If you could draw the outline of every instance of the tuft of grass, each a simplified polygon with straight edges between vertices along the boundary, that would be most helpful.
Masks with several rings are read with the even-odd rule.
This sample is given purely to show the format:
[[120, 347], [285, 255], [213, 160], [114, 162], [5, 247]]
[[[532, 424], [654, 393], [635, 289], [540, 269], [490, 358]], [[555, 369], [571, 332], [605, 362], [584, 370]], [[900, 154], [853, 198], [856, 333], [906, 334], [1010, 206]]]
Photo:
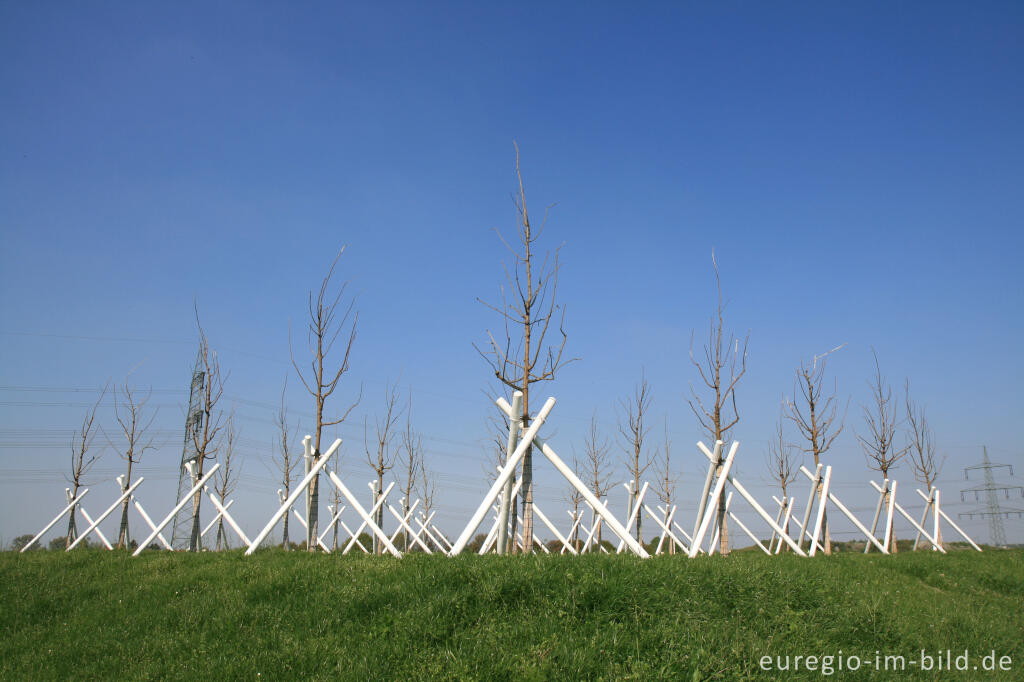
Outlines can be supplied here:
[[[782, 673], [761, 671], [761, 656], [853, 654], [873, 661], [876, 651], [918, 660], [921, 650], [1008, 654], [1018, 678], [1024, 668], [1024, 551], [956, 552], [942, 557], [926, 551], [893, 556], [846, 554], [812, 560], [748, 553], [694, 559], [663, 556], [644, 561], [625, 556], [446, 557], [410, 555], [400, 560], [368, 556], [329, 556], [268, 550], [246, 558], [239, 552], [188, 554], [151, 552], [134, 559], [120, 551], [0, 553], [0, 678], [155, 678], [484, 679], [510, 675], [520, 679], [778, 679]], [[902, 675], [911, 679], [935, 679], [910, 664]], [[862, 669], [855, 678], [890, 677], [892, 673]], [[820, 671], [801, 671], [786, 678], [818, 679]]]

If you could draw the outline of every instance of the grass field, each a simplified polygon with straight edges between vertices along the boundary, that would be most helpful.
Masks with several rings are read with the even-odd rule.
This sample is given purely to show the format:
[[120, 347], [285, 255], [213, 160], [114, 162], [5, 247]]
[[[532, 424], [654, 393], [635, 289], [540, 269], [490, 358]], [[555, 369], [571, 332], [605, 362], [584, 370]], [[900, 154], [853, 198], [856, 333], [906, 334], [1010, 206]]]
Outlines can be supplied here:
[[952, 552], [946, 557], [923, 552], [890, 557], [849, 553], [809, 560], [749, 553], [694, 559], [658, 557], [643, 561], [623, 556], [460, 557], [455, 559], [414, 555], [399, 560], [361, 556], [314, 556], [270, 550], [245, 559], [240, 552], [192, 555], [149, 552], [134, 560], [119, 552], [88, 551], [0, 553], [0, 679], [120, 679], [124, 678], [225, 679], [485, 679], [503, 676], [518, 679], [818, 679], [822, 671], [762, 672], [761, 656], [852, 654], [874, 663], [876, 653], [906, 656], [906, 672], [876, 672], [863, 662], [859, 673], [835, 672], [844, 679], [936, 679], [947, 675], [919, 670], [920, 651], [969, 650], [973, 667], [990, 651], [1012, 659], [1012, 672], [951, 674], [952, 679], [1024, 679], [1024, 551]]

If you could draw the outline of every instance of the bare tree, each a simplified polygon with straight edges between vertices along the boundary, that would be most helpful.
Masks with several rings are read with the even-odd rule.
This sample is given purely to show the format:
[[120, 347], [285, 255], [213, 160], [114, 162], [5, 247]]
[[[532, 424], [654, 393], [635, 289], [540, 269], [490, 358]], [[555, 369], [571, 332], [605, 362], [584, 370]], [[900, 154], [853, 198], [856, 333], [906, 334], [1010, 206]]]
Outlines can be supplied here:
[[[899, 447], [895, 442], [897, 428], [899, 424], [896, 405], [892, 399], [892, 392], [881, 373], [876, 350], [872, 348], [876, 371], [873, 380], [867, 382], [872, 391], [873, 402], [871, 406], [862, 406], [867, 431], [865, 435], [856, 435], [867, 458], [868, 467], [881, 473], [884, 479], [889, 478], [889, 473], [907, 453], [910, 448], [910, 443]], [[890, 552], [895, 553], [897, 549], [896, 539], [890, 528], [891, 544]], [[889, 493], [887, 489], [883, 499], [883, 505], [888, 503]]]
[[[768, 443], [766, 458], [766, 462], [773, 477], [780, 484], [782, 504], [788, 506], [787, 495], [788, 487], [796, 478], [799, 472], [799, 460], [795, 446], [787, 441], [784, 431], [783, 422], [785, 415], [784, 406], [780, 413], [773, 438]], [[787, 518], [783, 530], [788, 536], [789, 530]]]
[[905, 395], [906, 417], [908, 428], [907, 436], [910, 446], [910, 461], [915, 478], [929, 490], [933, 487], [941, 471], [945, 458], [937, 461], [933, 437], [933, 433], [924, 407], [916, 404], [910, 397], [910, 383], [908, 378], [905, 384]]
[[[614, 484], [611, 480], [612, 465], [610, 455], [611, 447], [607, 439], [600, 436], [598, 426], [596, 413], [591, 418], [588, 430], [584, 437], [584, 450], [588, 465], [588, 474], [591, 479], [592, 488], [595, 496], [599, 500], [608, 493]], [[602, 528], [598, 526], [595, 538], [595, 548], [600, 548]], [[599, 523], [599, 518], [595, 510], [591, 517], [592, 524]]]
[[[280, 476], [280, 480], [286, 499], [290, 494], [295, 470], [300, 461], [297, 453], [293, 452], [291, 445], [298, 433], [299, 427], [297, 423], [294, 430], [290, 430], [289, 425], [288, 411], [285, 402], [287, 386], [287, 374], [282, 391], [280, 408], [274, 418], [274, 422], [278, 430], [278, 440], [274, 449], [278, 453], [275, 463]], [[290, 550], [289, 525], [289, 516], [287, 513], [283, 519], [283, 544], [285, 551]]]
[[[659, 499], [665, 506], [665, 520], [667, 524], [673, 501], [677, 479], [672, 471], [671, 462], [671, 443], [667, 426], [667, 415], [664, 422], [664, 439], [663, 452], [660, 462], [658, 485], [656, 492]], [[669, 542], [668, 554], [675, 554], [676, 547], [674, 542]]]
[[[735, 389], [746, 370], [746, 364], [749, 333], [744, 337], [742, 352], [739, 346], [740, 339], [730, 333], [726, 340], [724, 329], [724, 314], [726, 306], [723, 299], [720, 275], [713, 249], [712, 260], [714, 269], [717, 295], [717, 304], [715, 314], [709, 325], [708, 339], [703, 348], [703, 358], [698, 361], [694, 356], [692, 334], [689, 356], [704, 385], [711, 393], [711, 401], [706, 405], [691, 384], [689, 406], [712, 442], [726, 440], [730, 431], [739, 421]], [[727, 556], [730, 551], [725, 502], [727, 498], [723, 495], [718, 504], [716, 524], [720, 530], [720, 553]], [[717, 474], [721, 473], [724, 458], [720, 458], [717, 464]]]
[[[837, 425], [838, 409], [835, 387], [830, 395], [824, 395], [823, 385], [828, 355], [842, 348], [845, 343], [814, 357], [809, 365], [802, 361], [796, 372], [792, 399], [786, 401], [785, 408], [786, 417], [796, 425], [802, 441], [797, 447], [803, 454], [811, 454], [816, 468], [821, 463], [821, 458], [829, 449], [843, 429], [846, 413], [846, 407]], [[826, 514], [823, 518], [824, 554], [831, 554], [830, 532]], [[819, 497], [822, 491], [820, 483], [817, 490]], [[805, 534], [801, 533], [800, 546]]]
[[[364, 439], [367, 462], [376, 476], [374, 495], [374, 504], [383, 493], [383, 484], [384, 474], [395, 466], [397, 454], [393, 447], [395, 438], [397, 434], [395, 430], [403, 411], [398, 405], [397, 382], [386, 387], [384, 417], [375, 417], [375, 431], [372, 452], [370, 448], [370, 441], [367, 431], [367, 422], [364, 417]], [[383, 527], [383, 519], [384, 505], [377, 510], [375, 521], [379, 527]], [[378, 538], [374, 535], [373, 541], [374, 553], [379, 554], [383, 553], [383, 547]]]
[[436, 494], [436, 476], [434, 472], [430, 470], [426, 463], [425, 458], [421, 458], [419, 463], [417, 483], [416, 487], [423, 506], [422, 513], [425, 518], [429, 518], [433, 507]]
[[[127, 469], [123, 483], [122, 492], [127, 490], [131, 483], [133, 465], [140, 461], [145, 451], [153, 448], [153, 439], [146, 436], [157, 414], [156, 410], [146, 421], [145, 416], [145, 406], [152, 394], [152, 388], [141, 398], [136, 395], [135, 389], [126, 382], [118, 392], [116, 388], [113, 392], [115, 418], [122, 432], [125, 442], [124, 449], [121, 456], [127, 461]], [[129, 543], [128, 513], [130, 497], [123, 501], [117, 548], [126, 548]], [[111, 447], [115, 447], [108, 437]], [[120, 391], [121, 399], [117, 398]]]
[[[582, 493], [574, 486], [570, 484], [566, 500], [571, 506], [574, 522], [572, 535], [569, 539], [570, 543], [577, 551], [580, 549], [579, 530], [579, 525], [577, 521], [580, 517], [581, 512], [580, 509], [584, 501]], [[580, 462], [573, 447], [573, 460], [572, 464], [575, 475], [582, 480], [583, 473], [580, 467]]]
[[[83, 479], [98, 459], [99, 455], [92, 455], [88, 454], [95, 436], [94, 425], [97, 411], [109, 387], [109, 381], [102, 390], [98, 399], [86, 413], [79, 431], [73, 435], [71, 443], [71, 476], [67, 479], [71, 486], [71, 499], [77, 497], [79, 489], [85, 484]], [[77, 535], [76, 518], [77, 504], [70, 511], [65, 547], [69, 546], [75, 539]]]
[[[225, 432], [224, 447], [220, 453], [219, 460], [221, 465], [215, 476], [215, 491], [222, 505], [227, 504], [228, 498], [236, 488], [238, 480], [238, 471], [233, 468], [234, 464], [235, 444], [237, 436], [234, 424], [234, 414], [228, 417]], [[216, 546], [217, 551], [228, 547], [228, 539], [224, 529], [224, 520], [222, 515], [218, 523]]]
[[[485, 351], [475, 344], [475, 348], [490, 365], [495, 377], [505, 386], [523, 393], [523, 430], [530, 425], [530, 386], [535, 383], [554, 380], [557, 371], [577, 358], [562, 360], [567, 337], [564, 328], [564, 306], [556, 304], [559, 268], [559, 248], [546, 254], [542, 262], [538, 263], [535, 251], [547, 221], [548, 210], [539, 229], [534, 231], [529, 217], [520, 167], [518, 146], [514, 144], [516, 177], [518, 184], [518, 194], [513, 199], [517, 223], [517, 244], [515, 248], [498, 232], [499, 237], [512, 256], [512, 267], [505, 266], [505, 284], [501, 291], [501, 305], [494, 305], [478, 300], [501, 316], [504, 324], [505, 338], [502, 344], [488, 331], [488, 347]], [[522, 505], [524, 553], [532, 551], [533, 533], [533, 503], [532, 446], [525, 453], [522, 465]], [[552, 346], [545, 343], [548, 331], [556, 319], [560, 338]]]
[[[308, 371], [305, 375], [294, 358], [289, 327], [289, 347], [291, 360], [296, 372], [306, 389], [315, 400], [314, 460], [318, 460], [321, 455], [321, 440], [323, 427], [341, 424], [360, 401], [362, 388], [356, 400], [338, 417], [331, 419], [325, 416], [326, 401], [334, 393], [341, 378], [349, 369], [350, 354], [356, 335], [358, 312], [354, 310], [354, 298], [345, 306], [340, 305], [349, 282], [343, 283], [334, 296], [330, 296], [331, 280], [338, 262], [345, 249], [341, 248], [322, 281], [315, 299], [312, 290], [308, 294], [307, 344], [312, 357]], [[310, 502], [309, 517], [307, 521], [307, 547], [309, 552], [315, 552], [318, 526], [319, 496], [319, 474], [312, 479], [309, 492]], [[347, 327], [348, 333], [341, 359], [336, 369], [328, 369], [325, 365], [338, 337]]]
[[[208, 339], [201, 325], [196, 304], [195, 311], [197, 328], [199, 335], [199, 356], [206, 379], [203, 383], [199, 406], [202, 416], [199, 427], [192, 430], [191, 434], [196, 455], [193, 461], [193, 475], [197, 481], [204, 475], [205, 462], [217, 458], [218, 444], [223, 426], [223, 413], [216, 407], [223, 393], [228, 375], [222, 375], [217, 353], [210, 348]], [[192, 507], [193, 511], [189, 551], [196, 552], [201, 549], [201, 530], [200, 515], [202, 492], [198, 491], [194, 494]]]
[[[401, 434], [401, 447], [404, 452], [403, 465], [403, 471], [405, 478], [403, 492], [403, 517], [407, 516], [411, 507], [417, 472], [423, 457], [422, 437], [411, 426], [412, 394], [410, 390], [406, 411], [406, 422], [405, 427]], [[408, 529], [404, 534], [404, 552], [409, 551], [411, 539]]]
[[[908, 425], [907, 436], [910, 446], [910, 463], [915, 479], [924, 485], [930, 494], [943, 466], [945, 459], [937, 460], [932, 430], [924, 407], [916, 404], [910, 397], [910, 383], [908, 378], [905, 382], [905, 396], [906, 420]], [[936, 540], [941, 546], [941, 525]]]
[[[649, 411], [652, 398], [649, 385], [642, 370], [641, 381], [634, 387], [634, 393], [631, 399], [619, 401], [621, 412], [618, 429], [626, 455], [624, 463], [632, 481], [630, 489], [630, 513], [637, 501], [643, 475], [653, 461], [649, 454], [644, 452], [643, 443], [651, 428], [644, 423], [645, 414]], [[642, 544], [642, 515], [637, 514], [636, 523], [636, 537], [638, 542]]]

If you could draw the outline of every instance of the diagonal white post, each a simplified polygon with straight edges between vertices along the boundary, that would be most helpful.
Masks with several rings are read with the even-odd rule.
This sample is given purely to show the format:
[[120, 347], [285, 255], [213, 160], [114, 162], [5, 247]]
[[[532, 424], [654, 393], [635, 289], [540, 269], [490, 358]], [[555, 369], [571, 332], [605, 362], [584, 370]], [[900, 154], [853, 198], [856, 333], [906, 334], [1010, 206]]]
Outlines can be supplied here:
[[703, 519], [707, 506], [707, 501], [714, 479], [715, 471], [720, 461], [722, 449], [724, 445], [723, 441], [715, 441], [713, 455], [709, 465], [698, 506], [692, 535], [696, 536], [700, 525]]
[[[723, 469], [722, 477], [726, 478], [733, 487], [747, 502], [762, 519], [774, 530], [779, 533], [798, 556], [806, 556], [800, 546], [782, 530], [770, 515], [732, 474]], [[714, 455], [704, 444], [699, 442], [698, 447], [709, 459]], [[691, 548], [691, 558], [695, 547], [699, 548], [700, 544], [695, 537]], [[732, 455], [740, 443], [734, 441], [731, 452]], [[714, 504], [710, 504], [709, 508], [713, 509], [717, 499]]]
[[[940, 516], [944, 519], [975, 549], [980, 552], [983, 551], [981, 547], [979, 547], [941, 508], [937, 506], [937, 510]], [[919, 495], [924, 496], [919, 489], [918, 491]]]
[[[508, 522], [511, 501], [515, 496], [515, 492], [512, 492], [512, 480], [510, 477], [506, 482], [501, 499], [497, 529], [497, 553], [501, 555], [507, 552], [508, 544], [507, 540]], [[510, 407], [510, 415], [509, 422], [510, 426], [506, 452], [506, 461], [517, 450], [519, 433], [522, 429], [522, 411], [523, 393], [516, 390], [513, 394], [513, 401]]]
[[244, 545], [248, 546], [251, 543], [245, 534], [233, 518], [228, 512], [228, 508], [233, 504], [234, 500], [229, 501], [227, 505], [222, 505], [212, 492], [207, 490], [209, 498], [216, 508], [218, 509], [219, 513], [232, 529], [238, 536]]
[[[666, 517], [664, 522], [645, 505], [644, 507], [651, 519], [662, 528], [662, 540], [667, 537], [678, 546], [685, 553], [690, 549], [670, 530], [677, 508], [674, 504]], [[656, 551], [656, 555], [660, 553], [661, 542], [659, 542], [659, 547]]]
[[722, 466], [722, 470], [705, 507], [705, 512], [690, 547], [689, 558], [694, 558], [703, 542], [709, 526], [715, 514], [715, 511], [727, 480], [727, 476], [732, 465], [739, 444], [735, 440]]
[[220, 467], [220, 463], [215, 463], [180, 501], [144, 541], [136, 549], [131, 556], [138, 556], [173, 519], [174, 517], [184, 506], [192, 501], [194, 495], [205, 486], [207, 482]]
[[[821, 482], [821, 477], [822, 463], [817, 463], [815, 472], [811, 478], [811, 487], [802, 522], [800, 522], [801, 533], [800, 540], [798, 544], [802, 548], [804, 536], [810, 537], [809, 528], [810, 519], [814, 506], [814, 502], [819, 490]], [[802, 471], [805, 468], [801, 467]]]
[[143, 482], [144, 478], [140, 477], [137, 481], [124, 491], [120, 497], [89, 526], [85, 531], [80, 534], [78, 538], [67, 547], [66, 551], [70, 551], [90, 533], [109, 515]]
[[828, 497], [832, 467], [830, 465], [825, 468], [825, 473], [822, 482], [821, 493], [819, 497], [818, 513], [817, 514], [809, 554], [809, 556], [815, 556], [821, 534]]
[[[143, 519], [152, 530], [156, 530], [156, 527], [152, 520], [146, 512], [139, 501], [133, 495], [131, 498], [132, 502]], [[172, 546], [170, 544], [162, 534], [158, 532], [157, 537], [167, 550], [172, 550]]]
[[402, 555], [392, 543], [388, 537], [380, 527], [376, 524], [356, 498], [333, 471], [328, 471], [328, 478], [348, 501], [355, 512], [365, 521], [365, 525], [369, 527], [373, 533], [377, 536], [387, 551], [397, 558], [401, 558]]
[[[396, 483], [393, 480], [384, 490], [381, 495], [376, 497], [374, 503], [368, 513], [371, 518], [375, 516], [377, 512], [385, 502], [388, 495]], [[367, 527], [365, 520], [357, 529], [349, 542], [345, 547], [342, 553], [347, 554], [348, 552], [357, 541], [354, 539]]]
[[[900, 505], [895, 500], [895, 494], [893, 498], [891, 505], [902, 515], [932, 544], [933, 548], [943, 553], [947, 553], [938, 543], [934, 535], [930, 535], [921, 525], [917, 523], [909, 513]], [[879, 488], [873, 480], [871, 483], [877, 490]], [[895, 490], [895, 481], [894, 488]]]
[[887, 549], [891, 546], [890, 543], [892, 539], [893, 526], [895, 502], [895, 496], [897, 485], [897, 481], [892, 481], [889, 496], [889, 501], [886, 520], [886, 528], [884, 536], [884, 544]]
[[[336, 439], [328, 450], [314, 462], [300, 483], [293, 490], [286, 500], [259, 534], [253, 539], [245, 553], [246, 557], [251, 555], [272, 531], [275, 526], [297, 500], [299, 496], [306, 492], [306, 488], [342, 443], [341, 439]], [[309, 437], [303, 441], [306, 446]]]
[[[636, 499], [635, 505], [625, 528], [628, 531], [636, 522], [642, 507], [643, 499], [649, 487], [649, 483], [645, 482], [642, 487]], [[625, 541], [620, 539], [620, 543], [617, 548], [616, 553], [622, 553], [625, 547]]]
[[208, 524], [200, 533], [200, 537], [204, 537], [222, 517], [222, 516], [219, 512]]
[[[881, 516], [885, 499], [885, 493], [883, 490], [879, 496], [879, 497], [871, 527], [871, 536], [874, 537], [877, 531], [877, 526]], [[889, 481], [886, 477], [883, 482], [884, 489], [888, 491]], [[871, 545], [872, 544], [866, 543], [864, 550], [865, 554], [869, 553]], [[888, 547], [886, 547], [886, 553], [888, 553]]]
[[[101, 542], [108, 550], [112, 550], [113, 548], [111, 544], [102, 532], [97, 525], [92, 532], [97, 535]], [[92, 525], [94, 522], [83, 506], [79, 505], [77, 509], [85, 520], [87, 524]]]
[[576, 550], [571, 545], [562, 535], [546, 516], [542, 513], [536, 505], [534, 505], [534, 512], [538, 519], [540, 519], [563, 545], [563, 549], [569, 551], [573, 556], [577, 554]]
[[27, 543], [18, 553], [25, 552], [34, 544], [48, 531], [84, 497], [88, 492], [88, 488], [84, 488], [78, 496], [71, 500], [65, 508]]
[[[925, 508], [919, 525], [923, 526], [927, 521], [929, 514], [932, 514], [933, 498], [935, 489], [934, 487], [930, 489], [930, 495], [926, 502]], [[912, 548], [912, 551], [917, 551], [922, 533], [919, 531], [915, 538]], [[937, 537], [938, 531], [936, 527], [934, 537]], [[933, 515], [937, 518], [937, 514]]]
[[[476, 531], [486, 514], [508, 482], [513, 477], [516, 468], [533, 442], [536, 435], [554, 406], [556, 400], [550, 396], [523, 436], [512, 455], [506, 458], [506, 463], [478, 508], [474, 513], [466, 527], [453, 545], [450, 554], [453, 556], [461, 553]], [[499, 397], [498, 403], [500, 407], [508, 402]]]
[[[430, 554], [432, 553], [428, 546], [419, 539], [418, 535], [415, 535], [412, 529], [407, 522], [408, 515], [411, 515], [412, 511], [411, 509], [405, 518], [394, 509], [392, 505], [388, 504], [387, 508], [398, 521], [400, 525], [399, 530], [404, 529], [413, 537], [414, 541], [424, 549], [425, 553]], [[394, 540], [389, 538], [389, 542]]]

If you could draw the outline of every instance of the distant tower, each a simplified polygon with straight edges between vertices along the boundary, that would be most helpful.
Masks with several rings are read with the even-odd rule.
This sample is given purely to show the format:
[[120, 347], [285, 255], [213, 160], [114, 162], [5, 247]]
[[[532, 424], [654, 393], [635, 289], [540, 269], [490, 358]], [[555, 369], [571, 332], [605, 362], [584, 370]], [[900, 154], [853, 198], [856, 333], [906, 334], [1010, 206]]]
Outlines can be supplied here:
[[[203, 413], [201, 407], [205, 381], [204, 367], [200, 350], [197, 356], [192, 376], [189, 406], [186, 417], [183, 453], [179, 468], [179, 480], [177, 500], [181, 500], [192, 488], [193, 482], [185, 467], [186, 463], [197, 460], [199, 455], [195, 445], [194, 434], [202, 428]], [[171, 544], [174, 549], [188, 549], [192, 527], [192, 505], [186, 505], [176, 514], [173, 524]]]
[[1003, 491], [1007, 500], [1010, 496], [1010, 491], [1020, 491], [1024, 497], [1024, 486], [1014, 485], [997, 485], [993, 474], [993, 470], [1006, 467], [1009, 471], [1009, 476], [1013, 476], [1012, 466], [1003, 464], [992, 464], [987, 454], [987, 447], [983, 447], [983, 463], [965, 468], [965, 479], [969, 480], [969, 471], [983, 469], [984, 484], [961, 490], [961, 499], [965, 502], [967, 493], [973, 493], [976, 501], [980, 499], [981, 492], [985, 494], [985, 507], [958, 514], [961, 518], [965, 517], [972, 518], [976, 516], [987, 517], [989, 521], [990, 535], [990, 540], [993, 545], [1003, 547], [1007, 545], [1007, 541], [1003, 524], [1003, 518], [1013, 515], [1024, 518], [1024, 509], [1011, 508], [1001, 509], [998, 501], [997, 492]]

